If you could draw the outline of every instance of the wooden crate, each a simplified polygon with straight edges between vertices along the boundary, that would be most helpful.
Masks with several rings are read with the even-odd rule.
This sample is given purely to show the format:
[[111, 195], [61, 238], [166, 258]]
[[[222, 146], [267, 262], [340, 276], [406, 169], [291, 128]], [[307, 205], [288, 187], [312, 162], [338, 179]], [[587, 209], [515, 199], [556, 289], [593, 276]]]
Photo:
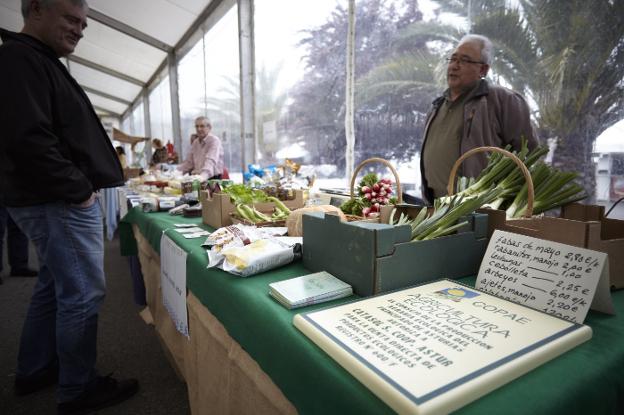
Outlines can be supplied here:
[[[235, 207], [230, 200], [229, 194], [221, 193], [215, 193], [211, 195], [206, 191], [202, 191], [200, 195], [202, 206], [202, 217], [203, 223], [215, 228], [231, 225], [232, 221], [231, 213], [235, 212]], [[287, 207], [293, 210], [304, 206], [304, 196], [302, 190], [294, 190], [295, 199], [282, 201]], [[253, 204], [256, 209], [263, 212], [271, 212], [276, 207], [273, 202]]]

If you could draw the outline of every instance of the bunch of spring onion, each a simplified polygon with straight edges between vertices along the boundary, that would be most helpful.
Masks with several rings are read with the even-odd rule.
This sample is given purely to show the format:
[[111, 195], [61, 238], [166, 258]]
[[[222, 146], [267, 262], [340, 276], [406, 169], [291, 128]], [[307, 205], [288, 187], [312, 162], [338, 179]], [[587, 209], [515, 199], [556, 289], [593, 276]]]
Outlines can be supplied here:
[[458, 222], [459, 220], [474, 212], [477, 209], [486, 204], [490, 203], [499, 198], [503, 190], [495, 187], [483, 191], [475, 195], [456, 195], [446, 198], [439, 198], [434, 201], [434, 207], [430, 212], [428, 207], [423, 207], [414, 219], [410, 219], [402, 212], [397, 222], [393, 221], [397, 209], [392, 210], [390, 221], [391, 224], [400, 225], [410, 224], [411, 228], [411, 241], [435, 239], [434, 238], [450, 234], [467, 225], [467, 221]]
[[[458, 181], [458, 194], [465, 195], [476, 195], [493, 188], [499, 188], [501, 193], [498, 199], [487, 205], [495, 209], [505, 209], [507, 218], [521, 217], [527, 210], [528, 185], [520, 169], [511, 159], [499, 153], [492, 153], [488, 158], [488, 163], [486, 167], [476, 179], [461, 177]], [[581, 200], [586, 197], [582, 187], [572, 181], [577, 178], [577, 173], [559, 171], [540, 160], [548, 153], [548, 148], [544, 146], [539, 146], [530, 152], [524, 140], [521, 150], [513, 152], [526, 166], [530, 172], [534, 187], [534, 196], [533, 213], [538, 214], [563, 205]], [[505, 150], [511, 151], [508, 145]]]

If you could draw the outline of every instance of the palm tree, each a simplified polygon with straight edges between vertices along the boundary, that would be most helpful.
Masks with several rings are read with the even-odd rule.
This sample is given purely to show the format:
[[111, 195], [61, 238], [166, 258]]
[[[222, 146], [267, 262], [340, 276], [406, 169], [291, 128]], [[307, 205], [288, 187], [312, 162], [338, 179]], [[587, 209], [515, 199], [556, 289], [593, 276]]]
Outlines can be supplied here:
[[549, 138], [555, 138], [558, 144], [553, 160], [554, 166], [581, 173], [586, 193], [593, 195], [595, 186], [595, 169], [591, 157], [594, 142], [597, 136], [624, 116], [624, 1], [525, 1], [521, 2], [521, 10], [500, 9], [490, 14], [475, 16], [473, 31], [484, 34], [494, 40], [497, 48], [501, 53], [494, 66], [494, 70], [510, 81], [514, 88], [532, 97], [538, 105], [536, 117], [540, 130]]
[[[256, 122], [256, 147], [271, 152], [277, 151], [278, 143], [265, 143], [263, 126], [266, 121], [279, 121], [284, 109], [287, 98], [287, 92], [278, 93], [277, 89], [279, 76], [283, 65], [279, 63], [271, 68], [263, 66], [256, 72], [255, 87], [256, 91], [255, 98]], [[228, 120], [235, 130], [240, 131], [240, 93], [239, 82], [238, 78], [223, 76], [223, 86], [219, 91], [219, 97], [210, 97], [206, 99], [206, 109], [213, 120], [221, 119]]]
[[[555, 138], [558, 144], [553, 160], [555, 166], [580, 173], [587, 194], [593, 194], [595, 175], [591, 154], [594, 140], [603, 131], [624, 117], [624, 0], [599, 0], [590, 2], [579, 0], [521, 0], [519, 7], [508, 7], [504, 2], [492, 0], [440, 0], [441, 10], [453, 12], [469, 17], [470, 32], [483, 34], [491, 39], [497, 52], [491, 69], [515, 89], [533, 100], [537, 107], [534, 115], [542, 138]], [[380, 78], [381, 68], [374, 70], [362, 81], [363, 94], [381, 94], [384, 87], [388, 93], [415, 88], [420, 80], [435, 76], [435, 68], [414, 64], [415, 73], [386, 71], [387, 79]], [[450, 49], [464, 33], [454, 28], [434, 22], [415, 22], [404, 30], [400, 40], [405, 43], [436, 41]], [[385, 67], [392, 67], [392, 62], [385, 62]], [[444, 46], [437, 49], [445, 51]]]
[[256, 140], [258, 147], [271, 154], [276, 152], [279, 147], [279, 142], [270, 140], [266, 138], [264, 127], [267, 122], [279, 122], [285, 106], [288, 97], [288, 93], [278, 91], [278, 81], [282, 66], [282, 62], [269, 69], [263, 64], [256, 73], [256, 84], [255, 82], [256, 96], [255, 104], [256, 112]]

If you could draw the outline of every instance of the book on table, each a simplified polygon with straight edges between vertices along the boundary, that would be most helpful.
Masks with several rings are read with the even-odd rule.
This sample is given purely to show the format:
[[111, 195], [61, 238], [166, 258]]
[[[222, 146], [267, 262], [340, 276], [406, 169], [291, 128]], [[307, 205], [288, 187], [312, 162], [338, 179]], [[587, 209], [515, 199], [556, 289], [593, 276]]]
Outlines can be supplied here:
[[343, 281], [324, 271], [319, 272], [269, 284], [269, 294], [281, 304], [290, 309], [328, 301], [352, 295], [352, 287]]
[[403, 414], [443, 414], [455, 410], [584, 342], [591, 338], [592, 332], [588, 326], [568, 321], [494, 296], [449, 280], [440, 280], [407, 289], [364, 299], [324, 310], [295, 315], [294, 325], [394, 410]]

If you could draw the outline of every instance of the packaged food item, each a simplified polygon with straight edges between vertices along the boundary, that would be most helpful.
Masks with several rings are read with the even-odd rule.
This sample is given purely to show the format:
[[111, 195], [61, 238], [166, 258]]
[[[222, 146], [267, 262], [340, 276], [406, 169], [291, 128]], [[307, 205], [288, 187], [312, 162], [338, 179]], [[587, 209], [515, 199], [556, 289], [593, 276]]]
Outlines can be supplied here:
[[143, 212], [157, 212], [158, 210], [158, 202], [156, 197], [142, 197], [139, 202]]
[[258, 239], [256, 236], [256, 227], [240, 224], [223, 227], [218, 229], [211, 234], [202, 245], [211, 247], [216, 246], [219, 250], [225, 245], [237, 240], [241, 243], [251, 243], [251, 239]]
[[159, 211], [163, 211], [171, 209], [175, 207], [176, 203], [179, 199], [180, 198], [174, 197], [168, 197], [162, 196], [158, 198], [159, 207]]
[[199, 185], [199, 188], [198, 199], [201, 200], [201, 192], [206, 190], [211, 197], [212, 193], [209, 187], [209, 181], [205, 180], [202, 180]]
[[193, 199], [197, 199], [197, 194], [193, 189], [193, 180], [185, 180], [181, 182], [182, 195], [188, 200]]
[[[285, 265], [296, 259], [301, 257], [301, 252], [302, 238], [286, 238], [275, 237], [268, 239], [261, 239], [241, 247], [227, 247], [220, 252], [225, 257], [221, 267], [224, 271], [243, 277], [247, 277]], [[299, 243], [294, 240], [299, 239]]]
[[[276, 244], [272, 242], [255, 242], [268, 240], [272, 241], [280, 239], [279, 235], [285, 235], [287, 231], [286, 227], [264, 228], [258, 228], [241, 224], [237, 224], [218, 229], [210, 235], [202, 245], [211, 247], [207, 252], [209, 262], [208, 267], [216, 267], [241, 276], [249, 276], [290, 262], [296, 257], [294, 247], [297, 243], [301, 244], [303, 238], [287, 238]], [[283, 245], [287, 245], [289, 254], [287, 256]], [[230, 260], [226, 258], [225, 252], [230, 254]], [[241, 253], [235, 248], [245, 248]], [[253, 246], [248, 251], [246, 247], [248, 246]]]
[[189, 207], [189, 205], [187, 204], [182, 204], [180, 205], [175, 207], [169, 210], [168, 213], [171, 215], [182, 215], [184, 209]]
[[171, 196], [163, 196], [151, 195], [149, 196], [144, 196], [139, 198], [139, 204], [144, 212], [151, 212], [168, 211], [180, 204], [179, 197]]

